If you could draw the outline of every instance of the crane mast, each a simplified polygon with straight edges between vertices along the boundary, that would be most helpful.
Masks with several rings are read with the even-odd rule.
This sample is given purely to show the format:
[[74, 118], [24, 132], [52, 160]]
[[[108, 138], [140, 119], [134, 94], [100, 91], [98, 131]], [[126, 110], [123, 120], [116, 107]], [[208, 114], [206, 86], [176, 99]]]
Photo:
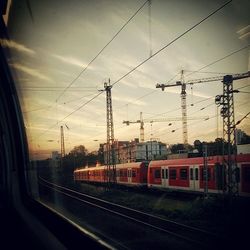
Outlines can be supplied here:
[[140, 141], [143, 142], [144, 142], [144, 124], [142, 116], [142, 112], [140, 112]]
[[188, 141], [188, 137], [187, 120], [187, 114], [186, 97], [186, 83], [184, 81], [184, 72], [182, 69], [181, 74], [181, 102], [182, 118], [183, 136], [183, 142], [185, 147], [187, 148]]

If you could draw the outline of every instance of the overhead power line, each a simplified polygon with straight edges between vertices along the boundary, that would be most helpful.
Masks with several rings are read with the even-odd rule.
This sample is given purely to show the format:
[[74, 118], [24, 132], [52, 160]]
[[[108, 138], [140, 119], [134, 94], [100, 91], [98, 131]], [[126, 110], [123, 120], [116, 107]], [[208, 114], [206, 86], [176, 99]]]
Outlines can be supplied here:
[[194, 25], [178, 36], [170, 42], [154, 53], [146, 59], [140, 63], [124, 75], [117, 80], [111, 85], [113, 86], [119, 82], [133, 72], [138, 68], [155, 56], [157, 55], [168, 47], [174, 43], [182, 37], [194, 29], [202, 23], [208, 19], [222, 9], [230, 3], [233, 1], [231, 0], [230, 0], [215, 10], [207, 16]]
[[[248, 45], [241, 48], [226, 55], [219, 59], [217, 59], [214, 61], [199, 69], [192, 71], [188, 70], [184, 70], [187, 72], [191, 72], [192, 73], [185, 75], [188, 76], [199, 72], [200, 73], [218, 74], [226, 75], [229, 74], [234, 74], [232, 73], [214, 72], [203, 72], [205, 71], [200, 72], [201, 70], [213, 65], [241, 51], [249, 47], [249, 43]], [[155, 93], [155, 91], [150, 91], [149, 93], [137, 98], [133, 101], [127, 103], [127, 104], [121, 106], [124, 106], [128, 104], [132, 104], [136, 102], [136, 101], [145, 97], [151, 94]], [[169, 79], [166, 83], [169, 83], [173, 81], [180, 73], [177, 73], [176, 75]], [[207, 100], [203, 100], [196, 103], [202, 102]], [[250, 86], [250, 85], [248, 85], [243, 87], [242, 88], [249, 86]], [[211, 98], [213, 98], [212, 96]]]
[[[220, 115], [219, 114], [215, 114], [217, 115], [209, 116], [209, 119], [205, 119], [201, 121], [198, 122], [196, 121], [189, 124], [189, 127], [197, 124], [201, 122], [206, 122], [211, 120], [215, 118], [218, 118], [216, 117]], [[250, 113], [250, 112], [246, 114], [243, 118], [238, 121], [235, 125], [237, 125], [243, 120], [246, 118], [249, 118], [247, 117]], [[246, 102], [236, 105], [236, 109], [237, 108], [241, 106], [245, 105], [249, 102]], [[182, 129], [182, 127], [178, 127], [174, 129], [173, 128], [172, 132], [176, 132], [178, 130]], [[158, 136], [163, 135], [167, 133], [165, 132], [162, 133], [156, 136]], [[201, 110], [197, 111], [198, 112]], [[157, 131], [156, 129], [155, 131]]]
[[239, 125], [246, 117], [247, 119], [247, 117], [250, 113], [249, 111], [245, 116], [238, 121], [236, 122], [235, 126]]
[[187, 77], [191, 75], [199, 72], [204, 69], [209, 67], [227, 58], [239, 52], [248, 48], [249, 46], [249, 44], [239, 49], [228, 54], [223, 57], [212, 62], [204, 66], [199, 69], [188, 74], [185, 76]]
[[[153, 54], [143, 61], [136, 66], [131, 70], [121, 77], [111, 85], [112, 87], [115, 85], [145, 63], [157, 55], [171, 45], [189, 32], [191, 31], [204, 22], [219, 11], [233, 1], [231, 0], [230, 0], [212, 12], [207, 16], [181, 34]], [[64, 90], [57, 99], [56, 102], [65, 92], [80, 76], [87, 68], [99, 55], [110, 43], [120, 32], [133, 18], [147, 2], [147, 0], [135, 13], [123, 26], [111, 40], [97, 55], [80, 73]], [[57, 123], [53, 125], [41, 134], [39, 137], [43, 135], [48, 131], [53, 128], [60, 122], [64, 120], [76, 112], [96, 98], [104, 92], [100, 92], [88, 101], [73, 111]]]
[[62, 122], [63, 121], [70, 116], [79, 110], [83, 107], [85, 106], [93, 100], [103, 93], [104, 92], [100, 92], [92, 98], [86, 102], [84, 103], [76, 109], [74, 110], [62, 119], [58, 121], [58, 122], [54, 124], [50, 127], [37, 137], [38, 138], [42, 136], [46, 133], [53, 128], [58, 125], [58, 123]]
[[116, 33], [111, 39], [97, 54], [87, 65], [70, 83], [62, 92], [57, 98], [56, 101], [58, 101], [63, 94], [71, 87], [73, 83], [79, 79], [79, 78], [88, 68], [98, 57], [105, 49], [118, 35], [127, 25], [138, 13], [146, 4], [149, 0], [146, 0], [141, 6], [127, 21]]

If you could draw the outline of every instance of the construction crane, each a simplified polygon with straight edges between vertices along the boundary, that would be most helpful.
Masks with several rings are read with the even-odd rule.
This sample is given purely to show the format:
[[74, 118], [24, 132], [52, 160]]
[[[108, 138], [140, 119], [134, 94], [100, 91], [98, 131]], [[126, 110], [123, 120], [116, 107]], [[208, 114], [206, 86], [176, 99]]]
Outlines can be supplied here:
[[[189, 80], [185, 82], [184, 79], [184, 72], [182, 69], [181, 74], [181, 80], [176, 82], [175, 84], [156, 84], [156, 88], [161, 88], [163, 92], [166, 87], [172, 87], [181, 86], [181, 95], [180, 93], [181, 99], [182, 118], [183, 136], [183, 141], [184, 145], [188, 145], [188, 138], [187, 119], [187, 114], [186, 95], [186, 85], [191, 85], [201, 83], [217, 81], [223, 81], [224, 76], [218, 76], [206, 78], [199, 79]], [[248, 72], [240, 74], [235, 74], [231, 77], [235, 80], [244, 78], [249, 77], [250, 74], [248, 70]]]
[[[162, 122], [178, 121], [182, 121], [182, 117], [168, 118], [149, 119], [144, 119], [143, 121], [142, 112], [140, 112], [140, 120], [127, 121], [123, 121], [124, 124], [128, 125], [138, 123], [140, 123], [140, 142], [144, 142], [144, 123]], [[203, 116], [205, 117], [189, 117], [188, 120], [198, 120], [202, 119], [207, 120], [210, 118], [207, 116]], [[172, 123], [169, 123], [169, 127], [171, 124]], [[174, 130], [173, 131], [174, 133]]]

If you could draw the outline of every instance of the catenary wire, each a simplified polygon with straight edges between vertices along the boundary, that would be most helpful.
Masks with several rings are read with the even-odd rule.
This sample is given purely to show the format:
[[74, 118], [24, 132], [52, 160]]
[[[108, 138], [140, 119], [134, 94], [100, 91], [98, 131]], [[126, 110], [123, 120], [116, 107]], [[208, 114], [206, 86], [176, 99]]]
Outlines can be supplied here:
[[116, 33], [111, 39], [97, 54], [87, 65], [70, 83], [62, 92], [57, 98], [56, 101], [58, 101], [63, 94], [72, 86], [74, 82], [76, 82], [79, 78], [88, 68], [98, 57], [105, 49], [118, 35], [127, 25], [139, 12], [145, 5], [149, 0], [146, 0], [141, 6], [126, 22]]
[[140, 63], [128, 72], [113, 83], [112, 86], [116, 85], [119, 82], [137, 69], [152, 58], [159, 54], [161, 52], [174, 43], [182, 37], [194, 29], [202, 23], [208, 19], [226, 6], [233, 1], [231, 0], [230, 0], [215, 10], [207, 16], [194, 25], [178, 36], [170, 42], [164, 46], [156, 52], [154, 53], [146, 59]]
[[190, 76], [191, 75], [199, 72], [204, 69], [209, 67], [227, 58], [239, 52], [248, 48], [249, 46], [249, 44], [245, 46], [235, 51], [234, 51], [227, 55], [221, 58], [216, 60], [205, 66], [201, 67], [201, 68], [186, 75], [186, 77]]
[[[202, 23], [218, 12], [230, 3], [233, 1], [231, 0], [229, 1], [228, 1], [212, 12], [207, 16], [181, 34], [174, 39], [170, 42], [154, 53], [149, 57], [140, 63], [131, 70], [117, 80], [111, 85], [112, 87], [133, 72], [138, 68], [157, 55], [168, 47], [174, 43], [182, 37], [194, 29]], [[53, 128], [60, 122], [64, 120], [73, 114], [80, 109], [85, 106], [96, 98], [104, 92], [100, 92], [88, 101], [73, 111], [61, 120], [57, 122], [57, 123], [53, 125], [37, 137], [39, 137], [43, 135], [52, 128]], [[81, 73], [78, 76], [78, 78], [75, 78], [68, 86], [63, 93], [80, 77]], [[146, 1], [141, 8], [148, 2]], [[135, 13], [138, 13], [139, 9], [138, 11]], [[128, 19], [131, 20], [132, 18]], [[135, 15], [134, 13], [133, 17]]]
[[[186, 75], [186, 77], [192, 74], [199, 73], [219, 74], [225, 75], [230, 74], [234, 74], [232, 73], [213, 72], [208, 72], [204, 71], [200, 72], [201, 70], [213, 65], [235, 54], [249, 47], [249, 43], [248, 45], [241, 48], [228, 54], [227, 55], [208, 64], [197, 70], [192, 71], [190, 70], [185, 70], [185, 72], [191, 72], [190, 74]], [[120, 108], [127, 105], [128, 104], [132, 104], [136, 102], [138, 100], [151, 94], [155, 93], [155, 91], [154, 91], [149, 92], [149, 93], [137, 98], [133, 101], [129, 102], [128, 103], [121, 106]], [[170, 78], [166, 83], [166, 84], [169, 83], [175, 79], [180, 73], [177, 73], [174, 77]], [[248, 86], [250, 86], [249, 84]]]

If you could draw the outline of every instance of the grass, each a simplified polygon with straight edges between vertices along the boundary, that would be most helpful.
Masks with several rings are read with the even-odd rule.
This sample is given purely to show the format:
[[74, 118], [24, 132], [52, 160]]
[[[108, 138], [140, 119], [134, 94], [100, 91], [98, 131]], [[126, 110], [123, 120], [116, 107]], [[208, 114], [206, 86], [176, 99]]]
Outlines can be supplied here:
[[212, 197], [205, 199], [198, 197], [195, 199], [185, 200], [172, 197], [169, 197], [167, 193], [163, 193], [151, 194], [141, 192], [137, 192], [129, 190], [123, 190], [115, 189], [107, 190], [103, 187], [81, 183], [79, 187], [81, 191], [99, 198], [145, 212], [186, 224], [192, 226], [199, 227], [218, 234], [227, 233], [228, 228], [248, 222], [249, 217], [248, 213], [250, 206], [249, 200], [238, 200], [234, 202], [233, 206], [230, 206], [228, 201], [221, 197]]

